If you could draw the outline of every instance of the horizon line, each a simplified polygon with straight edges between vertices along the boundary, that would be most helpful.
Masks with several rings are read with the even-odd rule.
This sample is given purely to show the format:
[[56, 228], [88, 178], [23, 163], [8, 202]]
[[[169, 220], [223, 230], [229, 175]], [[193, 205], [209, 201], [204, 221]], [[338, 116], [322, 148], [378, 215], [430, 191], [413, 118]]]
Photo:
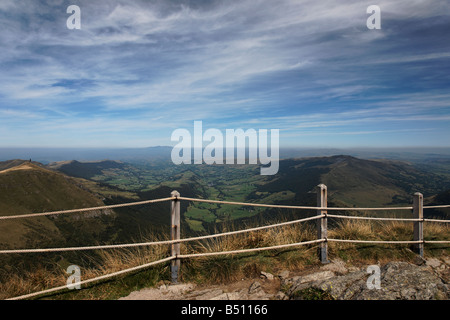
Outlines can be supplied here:
[[[339, 150], [346, 149], [450, 149], [450, 145], [448, 146], [343, 146], [339, 147], [333, 146], [280, 146], [279, 149], [314, 149], [318, 150], [325, 149], [335, 149]], [[123, 146], [106, 146], [102, 147], [94, 146], [76, 146], [72, 147], [50, 146], [0, 146], [0, 149], [65, 149], [69, 150], [78, 149], [94, 149], [98, 150], [111, 149], [138, 149], [161, 148], [172, 148], [175, 146], [165, 145], [156, 145], [154, 146], [135, 146], [131, 147]], [[248, 149], [247, 145], [244, 149]], [[191, 149], [195, 149], [193, 146]]]

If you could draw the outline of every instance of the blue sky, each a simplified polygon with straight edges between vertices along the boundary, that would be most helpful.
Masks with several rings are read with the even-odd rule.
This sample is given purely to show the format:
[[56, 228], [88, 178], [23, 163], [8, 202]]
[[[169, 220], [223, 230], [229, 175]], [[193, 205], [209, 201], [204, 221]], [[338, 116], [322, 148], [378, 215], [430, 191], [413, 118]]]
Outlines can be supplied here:
[[[78, 0], [30, 1], [0, 0], [0, 147], [142, 147], [174, 144], [170, 139], [172, 131], [178, 128], [193, 130], [194, 120], [202, 120], [204, 129], [280, 129], [280, 145], [304, 147], [357, 147], [450, 146], [450, 2], [446, 0], [346, 1], [231, 0], [227, 1], [162, 1]], [[381, 30], [370, 30], [366, 27], [367, 7], [374, 4], [381, 8]], [[66, 25], [68, 5], [78, 5], [81, 10], [81, 30], [69, 30]]]

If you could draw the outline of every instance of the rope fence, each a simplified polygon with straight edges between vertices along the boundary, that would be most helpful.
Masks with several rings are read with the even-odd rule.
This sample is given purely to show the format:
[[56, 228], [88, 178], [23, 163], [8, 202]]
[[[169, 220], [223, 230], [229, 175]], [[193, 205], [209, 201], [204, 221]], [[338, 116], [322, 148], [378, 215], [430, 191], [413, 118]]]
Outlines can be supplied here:
[[[76, 283], [78, 285], [83, 285], [94, 282], [111, 278], [120, 275], [127, 273], [144, 269], [158, 264], [167, 262], [176, 258], [171, 256], [163, 259], [134, 267], [126, 269], [116, 272], [109, 274], [104, 275], [90, 279], [81, 281]], [[63, 285], [65, 286], [61, 286], [45, 290], [24, 295], [8, 299], [6, 300], [20, 300], [38, 296], [40, 295], [52, 293], [68, 289], [68, 285]]]
[[217, 200], [200, 199], [194, 198], [181, 197], [176, 197], [180, 200], [196, 202], [201, 202], [219, 204], [225, 204], [243, 206], [263, 207], [272, 208], [292, 209], [309, 210], [324, 210], [347, 211], [367, 211], [404, 210], [410, 210], [414, 207], [404, 206], [406, 207], [392, 207], [376, 208], [372, 207], [367, 208], [335, 207], [308, 206], [302, 206], [280, 205], [261, 204], [255, 203], [237, 202]]
[[[299, 206], [251, 203], [181, 197], [177, 191], [173, 191], [170, 197], [150, 200], [87, 208], [19, 215], [1, 216], [0, 220], [27, 218], [33, 217], [85, 212], [149, 204], [170, 201], [171, 221], [171, 240], [136, 243], [90, 246], [58, 248], [47, 248], [4, 250], [0, 250], [0, 254], [15, 254], [61, 252], [89, 250], [98, 250], [128, 248], [157, 245], [171, 245], [171, 255], [163, 259], [80, 282], [76, 284], [85, 284], [105, 279], [146, 268], [162, 263], [171, 262], [171, 274], [173, 283], [177, 283], [182, 259], [254, 252], [280, 249], [315, 244], [319, 245], [319, 257], [322, 263], [328, 263], [328, 242], [386, 244], [413, 244], [417, 254], [423, 256], [424, 244], [448, 244], [450, 241], [429, 240], [425, 241], [423, 237], [423, 222], [449, 223], [450, 220], [436, 219], [423, 219], [423, 209], [429, 209], [450, 208], [450, 205], [423, 206], [423, 196], [419, 193], [414, 193], [413, 206], [373, 208], [327, 207], [327, 187], [322, 184], [317, 187], [317, 206]], [[303, 210], [316, 210], [316, 215], [306, 218], [257, 227], [202, 236], [186, 238], [180, 238], [180, 201], [200, 202], [207, 203], [272, 208]], [[300, 223], [316, 220], [318, 237], [314, 240], [264, 247], [215, 252], [184, 254], [180, 254], [180, 244], [188, 242], [240, 234]], [[390, 221], [414, 222], [414, 230], [413, 241], [394, 241], [347, 239], [335, 239], [327, 237], [327, 218]], [[413, 218], [374, 217], [327, 214], [331, 211], [370, 211], [413, 210]], [[25, 299], [66, 289], [67, 285], [12, 298], [13, 299]]]
[[315, 240], [294, 243], [281, 245], [277, 245], [268, 247], [264, 247], [244, 249], [227, 251], [202, 253], [190, 254], [179, 255], [175, 257], [182, 259], [185, 258], [191, 258], [208, 256], [225, 255], [254, 252], [259, 251], [275, 250], [280, 249], [293, 247], [311, 244], [317, 243], [321, 243], [326, 241], [326, 239], [319, 239]]
[[74, 247], [58, 248], [36, 249], [28, 249], [6, 250], [0, 250], [0, 254], [27, 253], [61, 252], [90, 250], [109, 249], [128, 248], [133, 247], [157, 245], [162, 245], [182, 243], [186, 242], [195, 241], [226, 236], [239, 234], [248, 232], [252, 232], [266, 229], [309, 221], [319, 219], [324, 216], [320, 215], [292, 221], [285, 222], [264, 226], [240, 230], [227, 232], [216, 234], [181, 239], [173, 240], [167, 240], [150, 242], [127, 244], [105, 245], [96, 246]]
[[0, 220], [16, 219], [21, 218], [27, 218], [44, 216], [55, 215], [65, 214], [72, 213], [80, 213], [101, 210], [112, 209], [131, 206], [143, 205], [160, 202], [170, 201], [176, 199], [173, 197], [164, 198], [151, 200], [127, 203], [112, 205], [95, 207], [78, 209], [65, 210], [61, 211], [46, 212], [42, 213], [37, 213], [18, 215], [4, 216], [0, 216]]

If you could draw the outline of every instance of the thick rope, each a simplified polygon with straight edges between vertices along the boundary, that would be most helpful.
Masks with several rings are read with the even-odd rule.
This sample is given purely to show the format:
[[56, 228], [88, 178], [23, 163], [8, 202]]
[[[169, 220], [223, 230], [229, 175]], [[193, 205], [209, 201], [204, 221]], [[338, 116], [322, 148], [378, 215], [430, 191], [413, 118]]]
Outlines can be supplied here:
[[318, 219], [326, 216], [324, 215], [315, 216], [302, 219], [264, 226], [228, 232], [216, 234], [182, 239], [174, 240], [169, 240], [149, 242], [129, 244], [106, 245], [96, 246], [77, 247], [59, 248], [35, 249], [27, 249], [5, 250], [0, 250], [0, 254], [25, 253], [36, 253], [53, 252], [76, 251], [86, 250], [109, 249], [123, 248], [143, 246], [172, 244], [193, 241], [238, 234], [243, 233], [250, 232], [292, 224], [313, 220]]
[[424, 240], [404, 241], [392, 241], [372, 240], [357, 240], [337, 239], [332, 239], [328, 238], [327, 241], [332, 242], [336, 242], [357, 243], [364, 243], [385, 244], [412, 244], [429, 243], [434, 244], [432, 243], [441, 244], [450, 243], [450, 241], [442, 240], [443, 241], [437, 240]]
[[450, 241], [442, 240], [425, 240], [422, 242], [426, 243], [437, 244], [443, 244], [450, 243]]
[[450, 222], [450, 220], [424, 219], [394, 218], [361, 217], [354, 216], [332, 215], [331, 214], [325, 215], [324, 214], [301, 219], [264, 226], [216, 234], [182, 239], [174, 240], [169, 240], [149, 242], [128, 244], [105, 245], [77, 247], [58, 248], [36, 249], [26, 249], [4, 250], [0, 250], [0, 254], [37, 253], [59, 252], [91, 250], [125, 248], [158, 245], [163, 245], [180, 243], [207, 239], [255, 231], [298, 223], [319, 219], [325, 217], [337, 218], [354, 219], [376, 220], [389, 221], [405, 221], [418, 222], [422, 221], [437, 222]]
[[439, 208], [450, 208], [450, 205], [434, 205], [432, 206], [425, 206], [422, 208], [426, 209]]
[[433, 219], [423, 219], [424, 222], [436, 222], [445, 223], [449, 223], [450, 221], [450, 220]]
[[409, 221], [414, 222], [423, 221], [423, 219], [403, 218], [397, 218], [377, 217], [368, 217], [352, 216], [338, 215], [328, 214], [327, 217], [337, 218], [350, 219], [370, 220], [374, 220], [393, 221]]
[[338, 210], [343, 211], [341, 210], [352, 211], [371, 211], [369, 210], [377, 211], [384, 210], [382, 211], [391, 210], [412, 210], [413, 208], [412, 206], [404, 207], [388, 207], [374, 208], [376, 207], [368, 208], [354, 208], [346, 207], [342, 208], [336, 207], [325, 207], [303, 206], [277, 205], [263, 204], [254, 203], [236, 202], [217, 200], [200, 199], [194, 198], [181, 197], [177, 197], [177, 199], [182, 200], [197, 202], [201, 202], [221, 204], [225, 204], [245, 206], [264, 207], [276, 208], [293, 209], [318, 210]]
[[[316, 210], [347, 211], [370, 211], [403, 210], [411, 210], [414, 208], [410, 206], [400, 207], [377, 207], [361, 208], [339, 207], [325, 207], [303, 206], [277, 205], [252, 203], [238, 202], [192, 198], [184, 197], [169, 197], [165, 198], [150, 200], [112, 205], [87, 208], [75, 209], [58, 211], [18, 215], [4, 216], [0, 216], [0, 220], [35, 217], [71, 213], [80, 213], [98, 210], [111, 209], [130, 206], [142, 205], [173, 200], [184, 200], [189, 201], [222, 204], [259, 207], [276, 208], [293, 209]], [[450, 208], [450, 205], [439, 205], [435, 206], [424, 206], [423, 209], [432, 208]], [[410, 221], [414, 221], [411, 218]]]
[[[142, 265], [130, 268], [109, 274], [90, 279], [78, 282], [77, 285], [82, 285], [100, 280], [109, 278], [130, 272], [139, 270], [158, 264], [166, 262], [172, 260], [176, 258], [175, 256], [171, 256], [157, 261], [152, 262]], [[68, 289], [67, 285], [63, 285], [65, 286], [61, 286], [45, 290], [24, 295], [8, 299], [6, 300], [18, 300], [25, 299], [33, 297], [40, 295]]]
[[[135, 267], [130, 268], [109, 274], [86, 280], [78, 282], [77, 285], [82, 285], [93, 282], [109, 278], [120, 275], [126, 273], [135, 271], [149, 267], [157, 264], [162, 263], [179, 258], [179, 259], [186, 258], [191, 258], [204, 256], [223, 255], [241, 253], [245, 253], [259, 251], [263, 251], [272, 250], [291, 247], [311, 244], [325, 242], [325, 238], [316, 240], [301, 242], [297, 243], [280, 245], [268, 247], [257, 248], [236, 250], [230, 251], [214, 252], [173, 256], [149, 263]], [[16, 300], [25, 299], [40, 295], [68, 289], [67, 285], [57, 287], [41, 291], [20, 296], [8, 299], [6, 300]]]
[[384, 244], [415, 244], [422, 243], [424, 242], [419, 240], [417, 241], [393, 241], [373, 240], [354, 240], [340, 239], [336, 239], [328, 238], [327, 241], [332, 242], [337, 242], [356, 243], [365, 243]]
[[214, 252], [203, 253], [191, 254], [177, 255], [177, 258], [190, 258], [207, 256], [222, 255], [245, 253], [259, 251], [273, 250], [278, 249], [298, 246], [311, 244], [324, 242], [327, 240], [325, 239], [319, 239], [315, 240], [296, 243], [288, 244], [257, 248], [244, 249], [228, 251]]
[[46, 212], [42, 213], [36, 213], [19, 215], [5, 216], [0, 216], [0, 220], [14, 219], [21, 218], [37, 217], [41, 216], [56, 215], [70, 213], [77, 213], [93, 211], [99, 210], [119, 208], [122, 207], [142, 205], [173, 200], [177, 199], [174, 197], [169, 197], [167, 198], [141, 201], [137, 202], [126, 203], [113, 205], [94, 207], [89, 208], [75, 209], [59, 211]]
[[[323, 218], [324, 217], [354, 219], [401, 221], [414, 221], [443, 222], [448, 223], [450, 220], [428, 219], [386, 218], [345, 216], [341, 215], [332, 215], [322, 214], [312, 217], [265, 226], [204, 236], [183, 239], [129, 244], [110, 245], [66, 248], [30, 249], [8, 250], [1, 250], [0, 253], [20, 253], [43, 252], [107, 249], [142, 246], [171, 244], [199, 240], [254, 231]], [[331, 210], [364, 211], [374, 210], [410, 210], [414, 207], [359, 208], [314, 207], [308, 206], [298, 206], [276, 205], [237, 202], [213, 200], [199, 199], [183, 197], [169, 197], [166, 198], [98, 207], [58, 211], [42, 213], [8, 216], [1, 216], [0, 220], [23, 218], [71, 213], [78, 213], [98, 210], [109, 209], [153, 203], [174, 200], [181, 200], [248, 206], [278, 208], [320, 210], [326, 211]], [[141, 269], [178, 258], [189, 258], [205, 256], [222, 255], [278, 249], [297, 246], [324, 242], [328, 241], [333, 242], [360, 243], [391, 244], [445, 243], [450, 243], [450, 241], [390, 241], [368, 240], [326, 239], [318, 239], [310, 241], [266, 247], [217, 252], [202, 253], [173, 256], [149, 263], [110, 274], [79, 282], [78, 284], [85, 284], [112, 277]], [[18, 300], [67, 289], [67, 285], [8, 299], [9, 300]], [[438, 206], [425, 206], [422, 208], [449, 208], [450, 205], [440, 205]]]

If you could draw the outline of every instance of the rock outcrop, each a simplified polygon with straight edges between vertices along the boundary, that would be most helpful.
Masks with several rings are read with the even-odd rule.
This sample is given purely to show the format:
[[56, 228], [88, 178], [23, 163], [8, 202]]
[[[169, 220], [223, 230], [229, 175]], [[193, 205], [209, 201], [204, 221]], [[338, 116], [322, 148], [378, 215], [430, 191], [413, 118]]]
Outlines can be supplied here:
[[437, 259], [433, 259], [421, 265], [404, 262], [391, 262], [379, 268], [379, 285], [374, 285], [375, 275], [366, 268], [341, 275], [335, 275], [333, 271], [323, 271], [301, 277], [286, 279], [281, 285], [285, 287], [286, 295], [291, 299], [322, 299], [345, 300], [425, 300], [443, 299], [447, 300], [450, 296], [450, 288], [448, 283], [449, 266]]
[[[341, 260], [335, 260], [312, 273], [294, 276], [290, 276], [289, 271], [284, 270], [275, 275], [265, 272], [261, 272], [260, 279], [247, 280], [236, 283], [220, 286], [199, 287], [191, 283], [172, 285], [163, 284], [156, 288], [143, 289], [132, 293], [128, 296], [120, 299], [133, 300], [272, 300], [307, 299], [360, 300], [448, 300], [450, 296], [450, 259], [418, 259], [416, 264], [404, 262], [390, 262], [383, 266], [376, 266], [360, 268], [349, 267]], [[380, 272], [373, 274], [372, 269]]]

